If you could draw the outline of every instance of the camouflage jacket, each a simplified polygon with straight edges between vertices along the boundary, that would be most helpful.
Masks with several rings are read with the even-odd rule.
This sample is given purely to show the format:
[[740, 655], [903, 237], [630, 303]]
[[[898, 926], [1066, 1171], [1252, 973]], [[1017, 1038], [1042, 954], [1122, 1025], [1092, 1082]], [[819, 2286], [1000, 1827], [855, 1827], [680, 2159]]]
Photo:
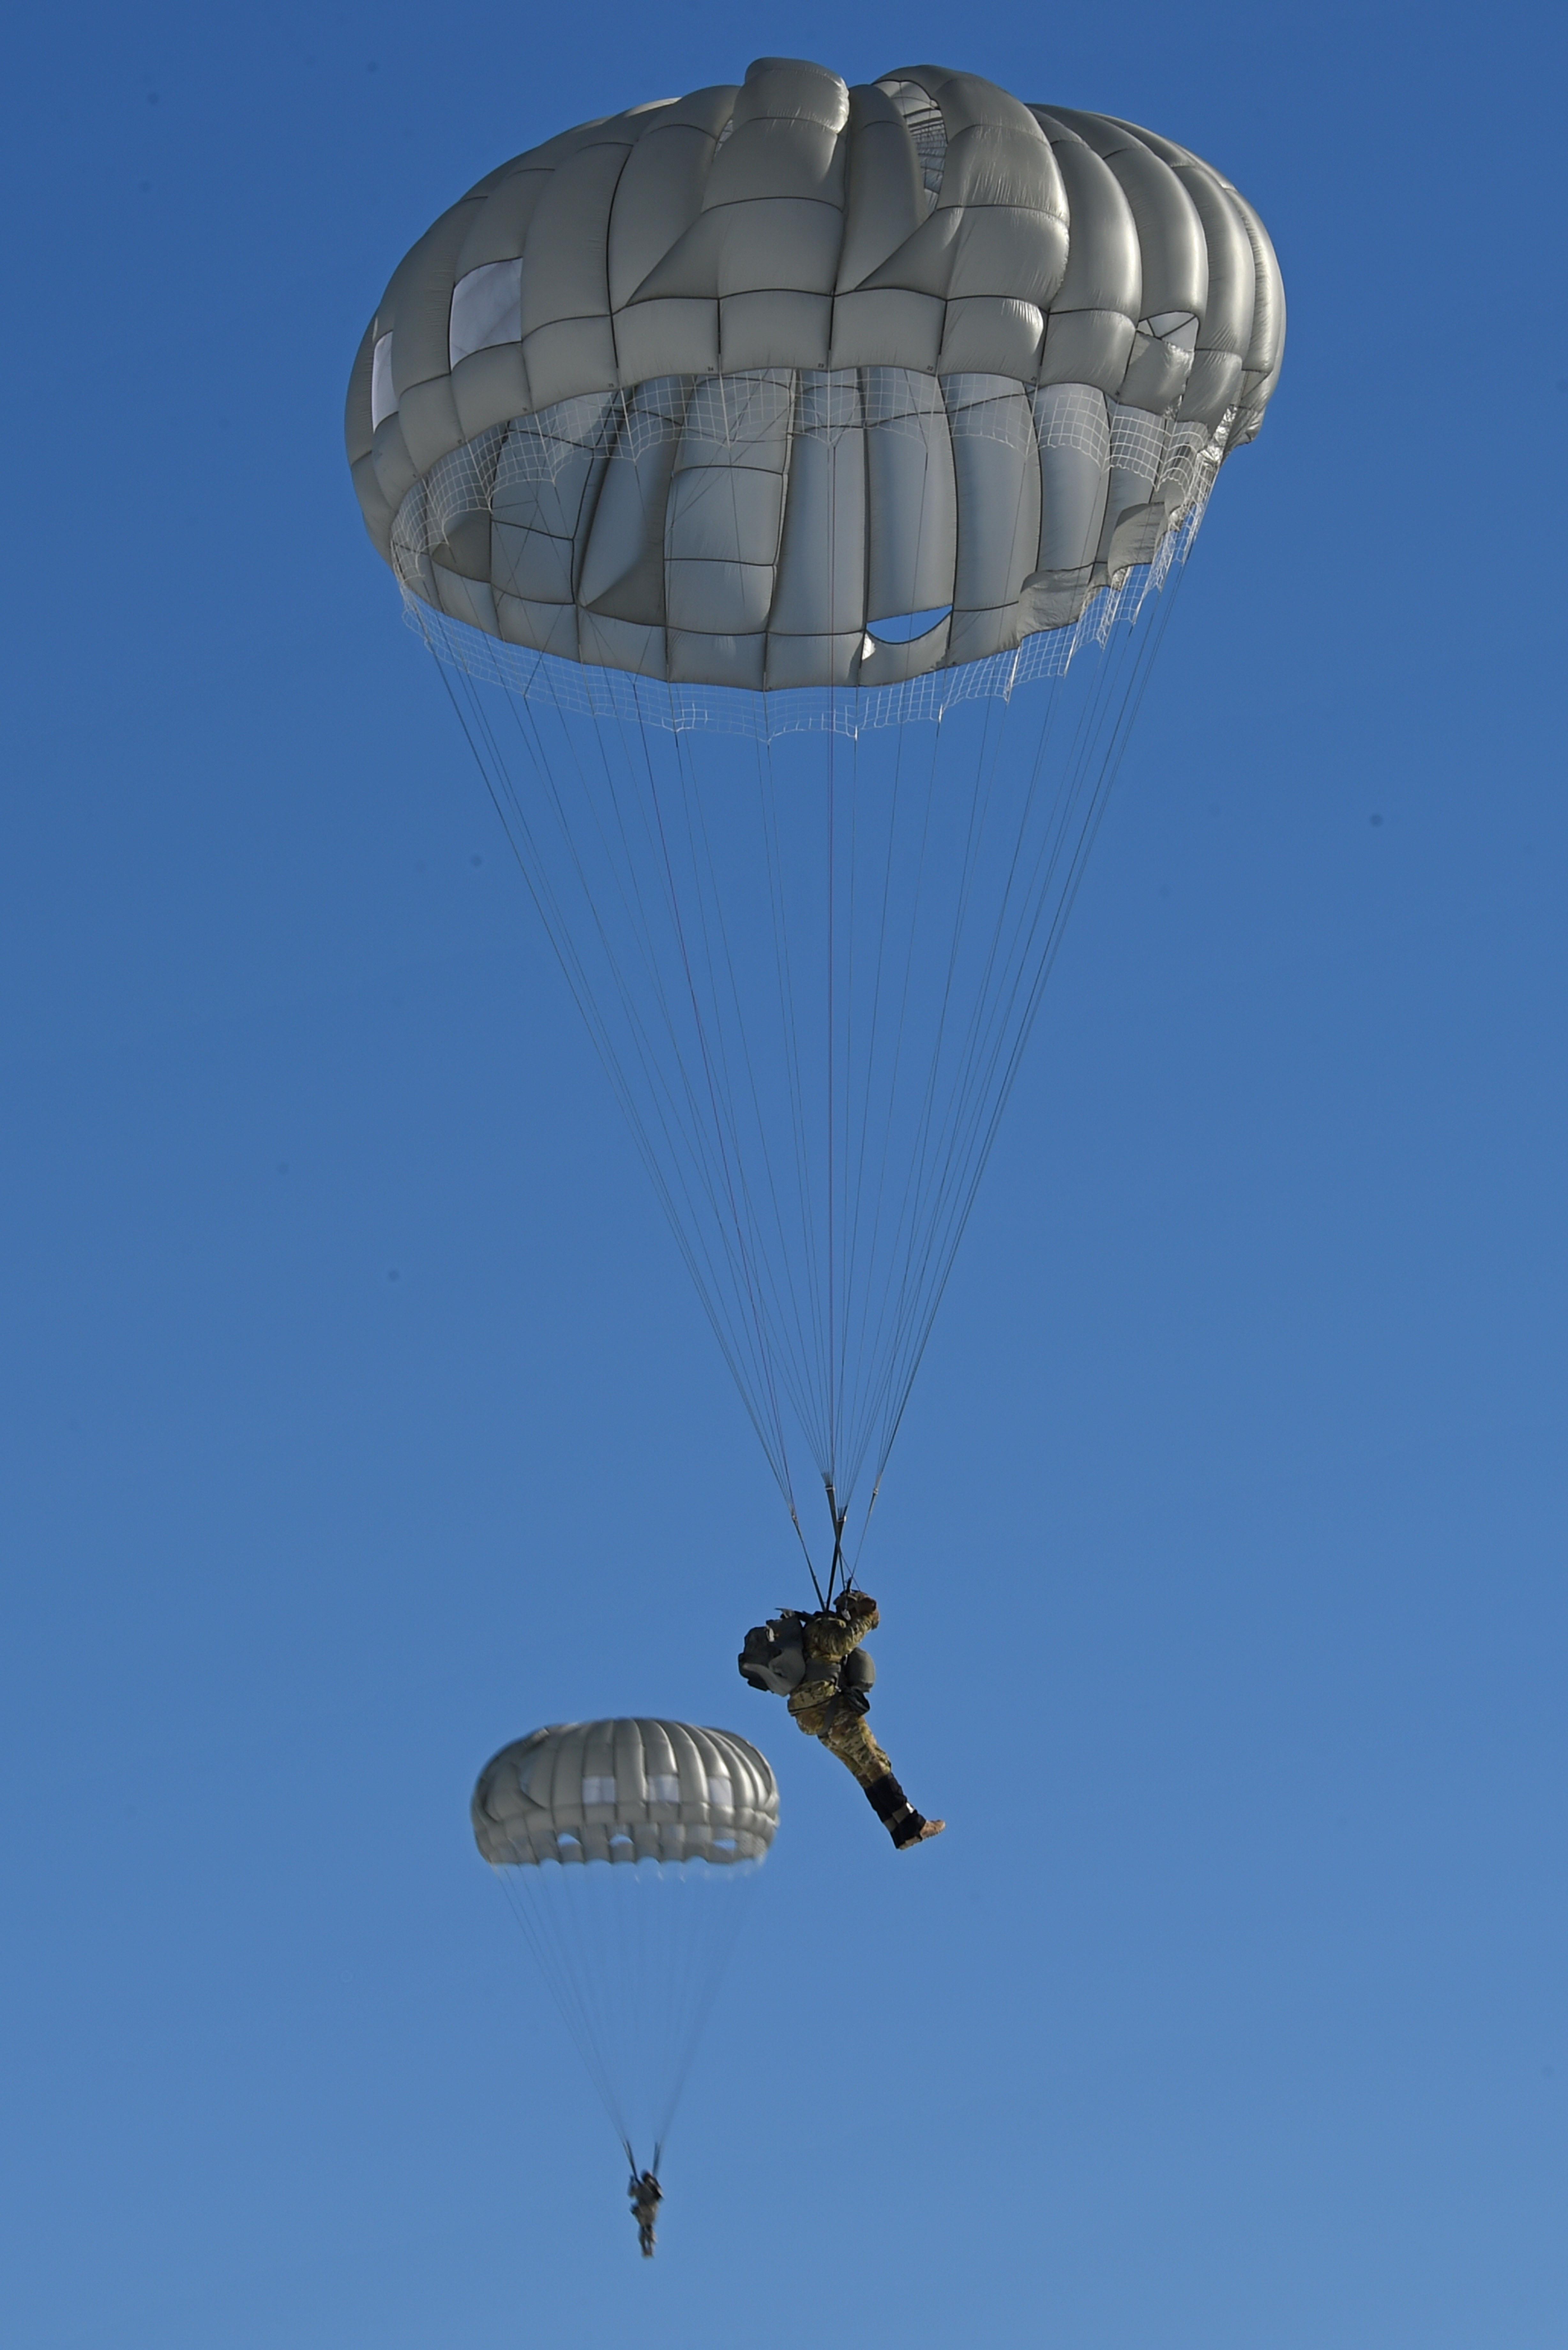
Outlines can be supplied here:
[[787, 1700], [788, 1711], [795, 1716], [829, 1704], [839, 1690], [841, 1663], [880, 1622], [877, 1604], [863, 1593], [847, 1594], [836, 1607], [806, 1617], [802, 1623], [802, 1641], [806, 1661], [805, 1677]]

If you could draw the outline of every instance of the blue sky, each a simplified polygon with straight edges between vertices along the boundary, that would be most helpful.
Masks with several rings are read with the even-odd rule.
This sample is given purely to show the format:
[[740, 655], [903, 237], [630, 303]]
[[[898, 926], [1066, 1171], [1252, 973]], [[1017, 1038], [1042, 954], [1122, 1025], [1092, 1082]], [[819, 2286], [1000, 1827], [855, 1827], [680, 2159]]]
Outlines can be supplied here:
[[[1261, 6], [1223, 22], [1144, 6], [1033, 17], [919, 7], [36, 11], [12, 36], [3, 168], [11, 229], [5, 794], [0, 852], [1, 1986], [8, 2337], [24, 2350], [488, 2350], [637, 2327], [649, 2344], [773, 2349], [826, 2325], [900, 2350], [1514, 2350], [1560, 2344], [1564, 2022], [1561, 17], [1547, 10]], [[392, 265], [426, 223], [506, 154], [584, 116], [737, 78], [755, 54], [813, 56], [856, 79], [931, 57], [1159, 129], [1214, 161], [1274, 234], [1293, 307], [1283, 384], [1259, 443], [1226, 470], [888, 1482], [867, 1577], [884, 1602], [877, 1720], [904, 1777], [952, 1827], [896, 1864], [843, 1776], [733, 1678], [746, 1623], [793, 1588], [787, 1525], [427, 661], [363, 536], [341, 458], [340, 411], [353, 348]], [[750, 1730], [778, 1760], [787, 1818], [670, 2155], [661, 2257], [636, 2261], [613, 2143], [467, 1838], [466, 1793], [478, 1764], [542, 1719], [653, 1710]]]

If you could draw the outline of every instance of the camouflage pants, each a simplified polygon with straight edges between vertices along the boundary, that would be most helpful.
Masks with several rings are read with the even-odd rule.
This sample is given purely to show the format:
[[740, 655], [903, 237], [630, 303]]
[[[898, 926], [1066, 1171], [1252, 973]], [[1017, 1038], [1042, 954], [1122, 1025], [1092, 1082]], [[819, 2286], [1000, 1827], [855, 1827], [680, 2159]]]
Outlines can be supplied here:
[[848, 1769], [864, 1787], [890, 1773], [891, 1765], [886, 1753], [867, 1726], [864, 1718], [846, 1713], [836, 1721], [826, 1720], [835, 1709], [830, 1705], [803, 1709], [794, 1716], [804, 1733], [816, 1736]]

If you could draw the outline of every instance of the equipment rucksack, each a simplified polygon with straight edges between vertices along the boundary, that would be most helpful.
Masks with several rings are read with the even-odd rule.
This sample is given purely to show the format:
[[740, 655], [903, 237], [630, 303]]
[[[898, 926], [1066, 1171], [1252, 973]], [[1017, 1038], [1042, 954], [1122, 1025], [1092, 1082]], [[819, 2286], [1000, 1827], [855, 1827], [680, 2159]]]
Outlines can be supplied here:
[[803, 1618], [798, 1611], [785, 1609], [776, 1617], [748, 1631], [737, 1662], [741, 1674], [752, 1686], [767, 1692], [787, 1696], [797, 1688], [806, 1673], [802, 1628]]

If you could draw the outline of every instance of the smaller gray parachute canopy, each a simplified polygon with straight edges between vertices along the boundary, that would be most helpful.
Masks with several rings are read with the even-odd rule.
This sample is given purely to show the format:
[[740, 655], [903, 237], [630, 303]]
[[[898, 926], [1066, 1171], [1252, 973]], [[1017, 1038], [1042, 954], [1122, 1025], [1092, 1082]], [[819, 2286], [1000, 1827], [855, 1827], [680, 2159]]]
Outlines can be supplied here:
[[771, 1846], [779, 1821], [779, 1793], [772, 1769], [754, 1745], [732, 1732], [638, 1717], [547, 1726], [502, 1749], [479, 1774], [471, 1813], [480, 1855], [494, 1866], [536, 1866], [545, 1861], [616, 1863], [704, 1861], [724, 1866], [760, 1859]]

